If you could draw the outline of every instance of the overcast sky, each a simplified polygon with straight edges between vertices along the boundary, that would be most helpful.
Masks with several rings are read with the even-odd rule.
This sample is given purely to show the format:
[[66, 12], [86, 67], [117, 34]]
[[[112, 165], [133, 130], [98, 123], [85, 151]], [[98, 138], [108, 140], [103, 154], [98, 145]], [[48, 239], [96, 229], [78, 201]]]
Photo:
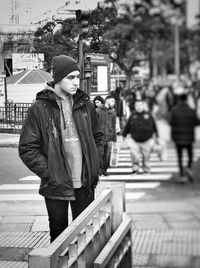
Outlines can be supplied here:
[[[67, 0], [31, 0], [32, 2], [32, 17], [34, 17], [38, 16], [44, 12], [48, 10], [54, 9], [60, 7], [64, 5]], [[0, 0], [0, 24], [6, 24], [8, 23], [9, 13], [8, 7], [9, 5], [9, 0]], [[100, 0], [79, 0], [82, 2], [86, 5], [87, 8], [94, 8], [97, 6], [97, 2]]]

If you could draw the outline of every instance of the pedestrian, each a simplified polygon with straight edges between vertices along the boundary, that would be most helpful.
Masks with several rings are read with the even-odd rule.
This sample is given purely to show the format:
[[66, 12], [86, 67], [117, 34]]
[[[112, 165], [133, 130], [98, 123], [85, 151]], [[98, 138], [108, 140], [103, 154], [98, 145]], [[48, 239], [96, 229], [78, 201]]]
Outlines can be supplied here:
[[155, 121], [150, 112], [145, 110], [145, 103], [143, 99], [135, 100], [134, 109], [127, 122], [124, 128], [122, 135], [124, 138], [128, 135], [129, 136], [126, 140], [130, 149], [132, 165], [133, 169], [132, 168], [132, 173], [150, 173], [150, 154], [153, 148], [155, 142], [158, 143], [158, 134], [157, 127]]
[[68, 225], [68, 207], [70, 202], [73, 220], [94, 200], [94, 189], [97, 184], [101, 159], [100, 154], [102, 143], [102, 132], [97, 129], [97, 115], [94, 107], [87, 94], [79, 89], [80, 75], [80, 70], [76, 61], [70, 57], [64, 55], [54, 56], [52, 61], [53, 81], [48, 83], [44, 90], [37, 94], [35, 103], [31, 106], [28, 112], [21, 131], [19, 145], [19, 156], [27, 167], [38, 176], [41, 178], [39, 193], [44, 197], [49, 219], [50, 235], [52, 243]]
[[99, 95], [98, 95], [93, 99], [93, 103], [95, 107], [96, 108], [101, 107], [104, 103], [105, 105], [105, 100], [103, 99], [104, 98]]
[[[200, 123], [197, 117], [196, 111], [190, 107], [187, 103], [187, 94], [182, 93], [179, 97], [178, 102], [171, 110], [170, 116], [169, 123], [171, 127], [171, 137], [176, 147], [177, 156], [179, 169], [179, 176], [178, 182], [182, 183], [187, 182], [187, 174], [191, 181], [193, 180], [192, 176], [192, 172], [191, 167], [192, 169], [193, 155], [193, 145], [195, 138], [194, 133], [195, 135], [195, 126]], [[183, 162], [182, 158], [184, 149], [186, 149], [188, 157], [187, 167], [185, 169], [183, 166]]]
[[123, 122], [124, 110], [124, 100], [122, 96], [123, 88], [121, 84], [113, 91], [111, 91], [111, 96], [113, 96], [115, 100], [115, 104], [114, 108], [116, 113], [116, 133], [119, 134], [121, 133], [122, 126]]
[[108, 176], [107, 170], [109, 166], [112, 147], [116, 141], [116, 113], [114, 109], [115, 101], [114, 97], [109, 95], [108, 95], [105, 100], [105, 104], [100, 107], [96, 109], [98, 115], [98, 119], [99, 127], [103, 132], [104, 133], [103, 138], [103, 162], [101, 168], [101, 172], [104, 176]]

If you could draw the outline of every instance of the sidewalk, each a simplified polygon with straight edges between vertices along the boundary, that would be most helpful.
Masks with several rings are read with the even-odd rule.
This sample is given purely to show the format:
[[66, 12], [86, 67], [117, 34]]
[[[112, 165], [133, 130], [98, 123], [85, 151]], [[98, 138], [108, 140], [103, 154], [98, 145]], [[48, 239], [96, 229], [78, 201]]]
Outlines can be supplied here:
[[126, 210], [132, 217], [134, 227], [133, 236], [133, 267], [168, 267], [195, 268], [200, 267], [200, 185], [187, 184], [183, 185], [177, 185], [168, 183], [164, 183], [159, 187], [153, 190], [148, 190], [144, 197], [131, 203], [126, 203]]
[[10, 134], [0, 133], [0, 147], [18, 147], [19, 138], [19, 134]]
[[[133, 233], [132, 237], [133, 243], [133, 267], [141, 268], [144, 267], [153, 268], [157, 267], [174, 268], [200, 268], [200, 184], [195, 183], [177, 184], [173, 179], [167, 182], [163, 182], [159, 187], [147, 190], [145, 190], [145, 195], [139, 199], [126, 202], [126, 211], [131, 217], [133, 221]], [[170, 129], [163, 121], [158, 126], [160, 137], [167, 142], [170, 147], [174, 144], [169, 140]], [[200, 140], [200, 128], [196, 128], [196, 140]], [[126, 146], [121, 140], [121, 147]], [[195, 144], [199, 147], [199, 141]]]
[[[132, 217], [133, 223], [133, 231], [132, 235], [133, 243], [133, 267], [142, 268], [146, 267], [151, 268], [159, 267], [172, 268], [200, 268], [200, 184], [176, 184], [172, 181], [162, 183], [159, 187], [150, 189], [145, 189], [145, 194], [139, 200], [126, 200], [126, 212]], [[29, 251], [33, 248], [48, 246], [49, 242], [48, 222], [45, 205], [42, 198], [33, 203], [27, 201], [23, 202], [1, 202], [0, 213], [0, 268], [14, 267], [28, 267], [27, 258]], [[9, 147], [18, 147], [19, 135], [5, 134], [0, 134], [0, 146]], [[158, 125], [162, 130], [162, 138], [169, 141], [169, 130], [166, 125]], [[120, 136], [118, 141], [121, 147], [126, 146]], [[140, 191], [135, 188], [135, 192]]]

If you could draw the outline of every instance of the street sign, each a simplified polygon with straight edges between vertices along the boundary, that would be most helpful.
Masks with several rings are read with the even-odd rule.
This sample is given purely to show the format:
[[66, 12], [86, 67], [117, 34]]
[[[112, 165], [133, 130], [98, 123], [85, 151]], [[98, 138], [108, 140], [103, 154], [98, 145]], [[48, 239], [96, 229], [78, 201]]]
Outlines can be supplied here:
[[109, 56], [108, 54], [94, 53], [86, 53], [84, 58], [90, 58], [89, 62], [85, 65], [86, 70], [92, 69], [91, 70], [91, 95], [97, 95], [99, 94], [108, 95], [110, 91], [110, 63]]

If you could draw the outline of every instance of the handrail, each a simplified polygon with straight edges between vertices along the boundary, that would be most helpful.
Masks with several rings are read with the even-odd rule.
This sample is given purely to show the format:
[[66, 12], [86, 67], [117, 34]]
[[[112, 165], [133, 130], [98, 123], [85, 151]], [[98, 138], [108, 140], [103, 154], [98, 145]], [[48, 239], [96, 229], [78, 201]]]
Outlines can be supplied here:
[[[120, 225], [109, 240], [106, 245], [96, 259], [95, 258], [94, 264], [94, 268], [104, 268], [112, 264], [113, 267], [118, 267], [117, 264], [118, 262], [122, 261], [122, 259], [131, 247], [131, 230], [132, 228], [131, 219], [129, 216], [125, 215], [124, 219]], [[132, 259], [132, 255], [130, 251], [126, 264], [128, 263], [130, 265], [127, 267], [131, 267]], [[120, 245], [124, 247], [122, 250], [121, 254], [119, 249]], [[117, 257], [114, 255], [118, 255]], [[123, 266], [126, 267], [128, 266]]]
[[[88, 223], [91, 222], [92, 218], [102, 210], [109, 215], [109, 219], [112, 213], [111, 209], [112, 209], [111, 203], [112, 199], [112, 189], [105, 189], [73, 222], [46, 248], [38, 248], [33, 250], [29, 255], [29, 268], [58, 268], [59, 258], [62, 258], [62, 254], [77, 237], [83, 230]], [[110, 227], [110, 236], [111, 234], [111, 225]], [[106, 243], [108, 241], [109, 237], [105, 242]]]

